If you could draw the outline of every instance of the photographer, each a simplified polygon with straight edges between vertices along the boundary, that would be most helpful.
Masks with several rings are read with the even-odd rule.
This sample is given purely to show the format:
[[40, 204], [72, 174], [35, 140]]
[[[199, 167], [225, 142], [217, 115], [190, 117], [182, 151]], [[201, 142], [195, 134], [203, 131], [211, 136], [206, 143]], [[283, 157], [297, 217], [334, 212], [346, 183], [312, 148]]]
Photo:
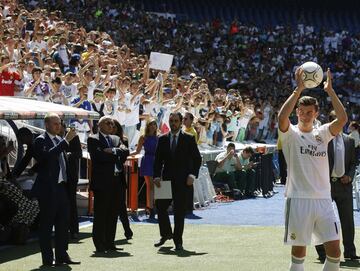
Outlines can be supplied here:
[[238, 182], [240, 191], [243, 194], [247, 197], [252, 198], [257, 197], [254, 193], [255, 189], [255, 179], [256, 177], [254, 168], [257, 164], [249, 160], [254, 153], [254, 150], [249, 146], [242, 150], [239, 156], [239, 158], [242, 168], [239, 172]]
[[214, 183], [223, 183], [227, 184], [232, 191], [240, 188], [240, 184], [238, 180], [238, 175], [240, 171], [243, 167], [242, 166], [239, 158], [235, 151], [235, 146], [233, 143], [229, 143], [226, 151], [219, 154], [215, 159], [218, 162], [214, 177]]

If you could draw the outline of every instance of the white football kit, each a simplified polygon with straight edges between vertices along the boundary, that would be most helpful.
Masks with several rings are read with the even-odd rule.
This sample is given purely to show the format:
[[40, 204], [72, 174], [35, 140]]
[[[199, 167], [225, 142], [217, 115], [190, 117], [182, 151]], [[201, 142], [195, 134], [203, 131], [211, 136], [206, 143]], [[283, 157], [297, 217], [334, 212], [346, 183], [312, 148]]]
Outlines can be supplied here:
[[312, 240], [314, 244], [319, 244], [333, 240], [339, 240], [339, 225], [334, 210], [331, 198], [331, 190], [329, 174], [329, 169], [327, 149], [328, 143], [333, 137], [330, 132], [328, 124], [323, 125], [307, 133], [301, 132], [298, 127], [290, 124], [287, 132], [283, 133], [279, 130], [279, 135], [281, 139], [283, 152], [287, 165], [287, 178], [285, 195], [287, 199], [285, 211], [285, 233], [284, 240], [285, 244], [300, 246], [310, 245]]

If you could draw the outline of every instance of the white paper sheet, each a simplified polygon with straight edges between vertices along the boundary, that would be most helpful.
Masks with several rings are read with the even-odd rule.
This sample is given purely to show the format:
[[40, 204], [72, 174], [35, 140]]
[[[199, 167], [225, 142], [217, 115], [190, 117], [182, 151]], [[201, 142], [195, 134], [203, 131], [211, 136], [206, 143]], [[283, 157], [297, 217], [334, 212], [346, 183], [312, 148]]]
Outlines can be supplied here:
[[156, 52], [151, 52], [150, 57], [150, 63], [149, 68], [153, 69], [160, 70], [168, 72], [170, 70], [173, 60], [174, 55], [160, 53]]
[[155, 185], [153, 186], [155, 187], [154, 192], [154, 198], [157, 199], [172, 199], [171, 181], [160, 181], [161, 185], [160, 188]]

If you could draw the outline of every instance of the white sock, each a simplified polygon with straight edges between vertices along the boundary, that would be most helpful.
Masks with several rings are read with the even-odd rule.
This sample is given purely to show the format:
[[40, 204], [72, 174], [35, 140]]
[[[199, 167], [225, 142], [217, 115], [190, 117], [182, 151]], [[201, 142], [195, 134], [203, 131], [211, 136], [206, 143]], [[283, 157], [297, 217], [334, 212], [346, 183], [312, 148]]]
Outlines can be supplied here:
[[304, 263], [303, 265], [305, 258], [306, 257], [300, 258], [293, 256], [292, 255], [291, 263], [289, 271], [304, 271]]
[[326, 255], [326, 259], [323, 267], [323, 271], [339, 271], [340, 267], [340, 256], [339, 258], [335, 258], [327, 256]]

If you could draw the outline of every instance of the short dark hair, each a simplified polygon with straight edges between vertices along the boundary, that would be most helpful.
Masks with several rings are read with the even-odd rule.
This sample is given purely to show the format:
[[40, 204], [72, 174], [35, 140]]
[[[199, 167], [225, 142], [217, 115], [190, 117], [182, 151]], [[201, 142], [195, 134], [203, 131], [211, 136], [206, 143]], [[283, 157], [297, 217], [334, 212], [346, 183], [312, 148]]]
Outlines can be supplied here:
[[253, 148], [250, 146], [247, 147], [242, 150], [247, 153], [250, 153], [252, 155], [255, 153]]
[[35, 66], [32, 70], [32, 76], [35, 72], [39, 72], [38, 71], [42, 73], [42, 69], [41, 68], [36, 66], [36, 68]]
[[298, 107], [302, 105], [303, 106], [311, 106], [311, 105], [315, 106], [315, 111], [317, 112], [319, 108], [319, 105], [317, 99], [313, 97], [309, 96], [304, 96], [300, 98], [297, 103], [297, 107]]
[[235, 148], [235, 144], [234, 143], [230, 143], [227, 145], [227, 149], [232, 148], [236, 149]]
[[183, 117], [181, 113], [179, 112], [172, 112], [169, 117], [170, 118], [172, 116], [178, 116], [181, 122], [183, 121]]
[[193, 121], [194, 119], [194, 115], [190, 112], [186, 112], [186, 115], [189, 116], [190, 120]]
[[62, 82], [60, 77], [56, 77], [56, 78], [52, 80], [52, 84], [53, 83], [61, 84]]

